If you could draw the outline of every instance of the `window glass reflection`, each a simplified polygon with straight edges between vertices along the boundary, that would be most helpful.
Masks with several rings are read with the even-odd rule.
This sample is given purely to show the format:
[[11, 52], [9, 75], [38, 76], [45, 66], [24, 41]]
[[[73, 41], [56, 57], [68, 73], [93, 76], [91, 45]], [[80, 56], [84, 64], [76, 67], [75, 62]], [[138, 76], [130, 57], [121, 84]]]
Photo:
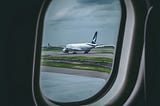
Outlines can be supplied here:
[[52, 100], [58, 102], [70, 102], [81, 101], [89, 98], [93, 96], [102, 89], [108, 80], [110, 75], [112, 72], [112, 67], [117, 38], [120, 24], [121, 14], [120, 0], [53, 0], [50, 4], [46, 13], [44, 22], [43, 33], [42, 51], [41, 55], [40, 80], [40, 87], [43, 95]]

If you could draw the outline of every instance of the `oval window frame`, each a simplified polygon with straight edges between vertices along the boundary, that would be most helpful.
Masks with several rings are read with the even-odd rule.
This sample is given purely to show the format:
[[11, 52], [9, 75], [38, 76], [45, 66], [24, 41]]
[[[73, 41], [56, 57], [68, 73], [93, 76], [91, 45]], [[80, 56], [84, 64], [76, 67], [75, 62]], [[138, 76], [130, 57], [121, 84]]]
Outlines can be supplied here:
[[36, 32], [35, 41], [35, 45], [33, 61], [34, 64], [33, 65], [32, 83], [32, 92], [34, 100], [37, 105], [49, 106], [56, 105], [68, 105], [70, 106], [74, 105], [78, 106], [79, 105], [85, 105], [90, 104], [99, 100], [104, 97], [107, 93], [112, 87], [116, 79], [118, 73], [119, 65], [121, 54], [122, 47], [124, 34], [124, 30], [126, 21], [126, 6], [123, 0], [120, 0], [121, 8], [121, 19], [119, 31], [117, 41], [117, 43], [116, 47], [114, 60], [112, 68], [113, 69], [110, 77], [108, 81], [105, 85], [98, 93], [91, 97], [82, 101], [74, 102], [61, 103], [57, 102], [54, 101], [49, 99], [44, 96], [43, 95], [40, 89], [40, 85], [39, 81], [40, 77], [40, 66], [41, 50], [43, 31], [43, 25], [45, 14], [49, 5], [52, 0], [44, 0], [43, 4], [42, 4], [38, 18]]

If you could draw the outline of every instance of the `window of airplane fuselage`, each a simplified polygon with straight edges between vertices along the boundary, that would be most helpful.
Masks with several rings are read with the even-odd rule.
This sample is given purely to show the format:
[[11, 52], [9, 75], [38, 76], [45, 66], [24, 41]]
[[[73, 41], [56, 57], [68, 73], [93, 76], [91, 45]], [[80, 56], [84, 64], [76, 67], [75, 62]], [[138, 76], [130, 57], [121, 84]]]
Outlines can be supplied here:
[[82, 101], [89, 98], [93, 96], [101, 90], [105, 85], [109, 79], [109, 77], [112, 73], [112, 66], [114, 59], [115, 51], [119, 29], [121, 17], [121, 8], [119, 0], [52, 0], [46, 12], [44, 21], [43, 32], [43, 36], [41, 57], [40, 78], [40, 87], [43, 95], [51, 100], [64, 103], [67, 102], [71, 102]]

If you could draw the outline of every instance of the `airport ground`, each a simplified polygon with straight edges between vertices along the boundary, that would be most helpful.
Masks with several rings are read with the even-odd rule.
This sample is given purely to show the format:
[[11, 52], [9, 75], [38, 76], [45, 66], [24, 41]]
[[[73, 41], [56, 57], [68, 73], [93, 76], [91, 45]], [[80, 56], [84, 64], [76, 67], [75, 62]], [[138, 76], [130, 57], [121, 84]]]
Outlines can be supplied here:
[[72, 52], [68, 54], [67, 53], [63, 53], [61, 49], [59, 50], [60, 49], [56, 50], [55, 50], [50, 49], [52, 50], [48, 49], [50, 50], [46, 49], [43, 51], [42, 50], [42, 55], [50, 55], [54, 56], [58, 55], [73, 56], [80, 56], [95, 57], [102, 57], [113, 58], [114, 55], [112, 54], [114, 53], [113, 48], [106, 49], [106, 50], [103, 48], [97, 48], [92, 50], [88, 53], [86, 54], [85, 54], [82, 52], [77, 52], [77, 54], [73, 54]]
[[101, 90], [106, 83], [107, 82], [105, 79], [93, 77], [83, 76], [72, 75], [59, 73], [45, 72], [41, 72], [40, 77], [40, 84], [41, 90], [43, 94], [44, 95], [51, 100], [53, 100], [59, 102], [73, 102], [83, 100], [88, 98], [94, 95]]
[[[60, 102], [73, 102], [83, 100], [88, 98], [94, 95], [102, 89], [108, 80], [110, 75], [109, 73], [104, 71], [104, 72], [82, 69], [76, 69], [64, 67], [57, 67], [50, 65], [51, 66], [45, 65], [43, 63], [43, 66], [41, 66], [40, 80], [40, 84], [42, 92], [46, 97], [52, 100]], [[98, 54], [96, 50], [91, 51], [87, 54], [83, 54], [82, 52], [78, 52], [77, 54], [71, 54], [73, 53], [66, 54], [59, 50], [53, 51], [48, 51], [48, 50], [42, 52], [42, 56], [44, 56], [42, 59], [42, 64], [44, 61], [46, 62], [55, 63], [60, 63], [62, 62], [66, 64], [67, 63], [75, 65], [75, 64], [79, 64], [83, 67], [84, 64], [95, 65], [95, 67], [99, 67], [98, 66], [97, 60], [102, 61], [101, 59], [103, 59], [103, 63], [108, 62], [112, 62], [113, 54], [113, 53], [98, 52]], [[111, 71], [111, 64], [106, 65], [109, 66]], [[43, 58], [46, 56], [48, 58]], [[55, 57], [59, 57], [57, 58], [55, 60]], [[102, 63], [101, 61], [101, 65], [103, 65]], [[61, 58], [62, 56], [64, 59]], [[78, 58], [81, 57], [81, 59]], [[67, 60], [65, 60], [66, 57]], [[86, 61], [85, 59], [86, 56]]]
[[62, 48], [46, 48], [41, 50], [43, 50], [41, 55], [42, 55], [41, 59], [43, 60], [41, 61], [43, 66], [50, 66], [55, 67], [70, 68], [77, 69], [88, 70], [92, 70], [96, 71], [105, 72], [109, 73], [111, 69], [113, 60], [113, 48], [107, 47], [109, 48], [98, 48], [92, 49], [89, 53], [85, 54], [81, 51], [76, 52], [76, 54], [70, 53], [64, 53], [62, 52]]

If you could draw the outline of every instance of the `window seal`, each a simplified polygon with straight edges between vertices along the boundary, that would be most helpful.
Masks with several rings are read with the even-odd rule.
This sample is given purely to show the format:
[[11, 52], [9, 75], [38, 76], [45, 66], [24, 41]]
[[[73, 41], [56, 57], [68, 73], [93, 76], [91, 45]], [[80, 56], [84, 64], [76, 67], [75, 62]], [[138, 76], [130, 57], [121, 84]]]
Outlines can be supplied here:
[[108, 81], [105, 85], [98, 93], [91, 97], [82, 101], [74, 102], [62, 103], [56, 102], [47, 98], [48, 97], [43, 96], [43, 95], [40, 89], [40, 84], [36, 82], [39, 82], [40, 72], [40, 63], [41, 51], [42, 39], [43, 29], [43, 25], [45, 14], [49, 5], [52, 0], [44, 0], [42, 7], [40, 11], [39, 18], [37, 24], [37, 28], [35, 40], [35, 45], [33, 65], [32, 88], [32, 92], [34, 100], [36, 104], [37, 105], [52, 106], [54, 103], [54, 106], [57, 105], [66, 106], [70, 106], [74, 105], [78, 106], [90, 104], [97, 101], [105, 96], [112, 87], [116, 79], [118, 73], [119, 65], [121, 54], [123, 39], [124, 35], [124, 31], [126, 22], [126, 8], [125, 4], [123, 0], [120, 0], [121, 8], [121, 16], [120, 27], [118, 35], [116, 48], [114, 60], [112, 68], [113, 68], [112, 72]]

